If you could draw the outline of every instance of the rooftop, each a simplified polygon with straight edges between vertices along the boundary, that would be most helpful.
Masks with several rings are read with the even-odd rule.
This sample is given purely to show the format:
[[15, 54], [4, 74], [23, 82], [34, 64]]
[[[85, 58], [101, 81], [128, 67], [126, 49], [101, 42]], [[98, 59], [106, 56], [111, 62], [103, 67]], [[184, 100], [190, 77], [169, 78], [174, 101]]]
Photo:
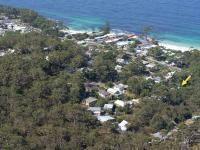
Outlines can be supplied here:
[[88, 103], [90, 103], [98, 100], [96, 99], [98, 98], [93, 97], [90, 97], [84, 100]]
[[111, 120], [113, 120], [116, 119], [110, 116], [97, 116], [97, 118], [101, 123]]

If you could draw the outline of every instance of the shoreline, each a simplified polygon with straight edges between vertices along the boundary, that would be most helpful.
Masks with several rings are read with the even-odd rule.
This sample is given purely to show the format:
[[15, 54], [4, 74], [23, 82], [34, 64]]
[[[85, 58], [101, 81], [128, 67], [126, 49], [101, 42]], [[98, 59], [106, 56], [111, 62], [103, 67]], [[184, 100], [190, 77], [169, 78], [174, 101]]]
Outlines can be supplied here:
[[168, 41], [162, 40], [164, 41], [159, 41], [159, 46], [162, 46], [168, 49], [175, 50], [175, 51], [179, 51], [183, 52], [190, 51], [193, 49], [195, 49], [200, 50], [200, 48], [199, 47], [191, 46], [187, 45], [183, 43], [179, 43]]
[[165, 42], [160, 41], [159, 44], [159, 46], [162, 46], [168, 49], [171, 49], [172, 50], [184, 52], [192, 50], [190, 49], [191, 48], [186, 46], [180, 45], [172, 44]]

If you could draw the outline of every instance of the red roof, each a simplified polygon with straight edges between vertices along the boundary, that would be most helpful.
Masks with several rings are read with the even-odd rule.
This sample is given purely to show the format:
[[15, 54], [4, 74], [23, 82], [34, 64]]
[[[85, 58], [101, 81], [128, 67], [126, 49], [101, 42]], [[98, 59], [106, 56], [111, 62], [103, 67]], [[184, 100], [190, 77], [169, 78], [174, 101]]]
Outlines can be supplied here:
[[142, 43], [137, 46], [144, 46], [146, 44]]
[[136, 35], [132, 34], [127, 34], [128, 38], [130, 38]]

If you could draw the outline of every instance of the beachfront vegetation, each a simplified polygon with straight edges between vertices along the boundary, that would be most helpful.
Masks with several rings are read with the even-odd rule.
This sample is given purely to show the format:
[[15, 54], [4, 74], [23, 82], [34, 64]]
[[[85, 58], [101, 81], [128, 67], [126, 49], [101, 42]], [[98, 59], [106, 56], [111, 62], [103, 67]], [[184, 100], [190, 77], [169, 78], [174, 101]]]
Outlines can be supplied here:
[[110, 33], [111, 27], [110, 28], [110, 23], [108, 22], [106, 22], [105, 25], [104, 24], [101, 28], [101, 32], [102, 30], [103, 34], [107, 34]]
[[166, 59], [166, 55], [163, 51], [158, 45], [157, 47], [149, 49], [148, 54], [148, 55], [153, 57], [157, 60], [159, 61], [164, 60]]
[[[44, 26], [41, 33], [32, 32], [23, 34], [16, 32], [9, 32], [0, 38], [0, 49], [6, 50], [11, 49], [15, 49], [14, 53], [0, 57], [0, 149], [22, 149], [41, 150], [45, 149], [54, 150], [122, 150], [151, 150], [170, 149], [175, 150], [177, 149], [198, 148], [200, 124], [198, 120], [189, 126], [184, 124], [186, 120], [191, 118], [193, 114], [199, 112], [200, 106], [200, 88], [199, 84], [200, 78], [200, 52], [195, 50], [183, 53], [177, 58], [173, 58], [178, 63], [181, 70], [174, 75], [170, 80], [156, 84], [151, 80], [146, 80], [145, 77], [151, 73], [143, 63], [141, 58], [134, 59], [119, 73], [114, 69], [118, 52], [112, 49], [110, 45], [106, 45], [108, 52], [96, 52], [92, 58], [93, 62], [90, 69], [87, 68], [88, 56], [84, 53], [86, 48], [79, 45], [75, 42], [68, 39], [61, 41], [56, 35], [50, 36], [47, 31], [49, 27]], [[87, 94], [84, 84], [86, 81], [98, 82], [112, 87], [112, 82], [121, 82], [128, 85], [128, 92], [136, 97], [141, 99], [141, 103], [137, 104], [132, 108], [127, 106], [124, 110], [117, 108], [117, 120], [122, 122], [122, 118], [126, 118], [130, 122], [127, 132], [122, 133], [116, 130], [115, 124], [109, 122], [102, 124], [82, 105], [83, 100]], [[31, 11], [4, 7], [0, 7], [0, 12], [6, 13], [10, 17], [18, 17], [33, 25], [31, 20], [38, 20], [37, 14]], [[160, 141], [152, 138], [151, 134], [160, 131], [167, 133], [173, 130], [176, 127], [180, 128], [169, 139]], [[164, 54], [160, 47], [150, 49], [148, 55], [158, 60], [165, 60]], [[185, 88], [181, 86], [181, 81], [186, 78], [188, 74], [192, 74], [192, 79]], [[108, 101], [101, 98], [97, 105], [102, 106]], [[129, 56], [123, 55], [123, 58], [130, 60]], [[80, 71], [81, 68], [86, 68], [86, 71]], [[47, 21], [50, 26], [54, 24]], [[43, 22], [36, 27], [42, 26]], [[129, 99], [128, 95], [125, 99]]]
[[144, 26], [142, 31], [141, 36], [145, 38], [146, 40], [147, 38], [150, 33], [152, 29], [150, 26]]

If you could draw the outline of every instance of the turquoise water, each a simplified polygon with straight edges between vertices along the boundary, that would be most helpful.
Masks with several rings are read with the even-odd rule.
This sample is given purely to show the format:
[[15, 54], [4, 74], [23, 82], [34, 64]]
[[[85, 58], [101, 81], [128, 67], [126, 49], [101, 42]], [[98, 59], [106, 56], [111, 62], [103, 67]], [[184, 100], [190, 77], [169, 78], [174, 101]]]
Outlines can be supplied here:
[[13, 6], [30, 8], [36, 10], [41, 14], [48, 17], [58, 19], [63, 21], [67, 25], [74, 29], [81, 30], [86, 30], [90, 29], [94, 30], [99, 27], [103, 25], [105, 21], [109, 21], [112, 27], [116, 29], [119, 29], [137, 33], [140, 33], [144, 26], [151, 26], [153, 34], [160, 40], [166, 41], [170, 41], [174, 43], [186, 45], [200, 48], [200, 0], [56, 0], [58, 1], [52, 0], [0, 0], [0, 4], [4, 4]]

